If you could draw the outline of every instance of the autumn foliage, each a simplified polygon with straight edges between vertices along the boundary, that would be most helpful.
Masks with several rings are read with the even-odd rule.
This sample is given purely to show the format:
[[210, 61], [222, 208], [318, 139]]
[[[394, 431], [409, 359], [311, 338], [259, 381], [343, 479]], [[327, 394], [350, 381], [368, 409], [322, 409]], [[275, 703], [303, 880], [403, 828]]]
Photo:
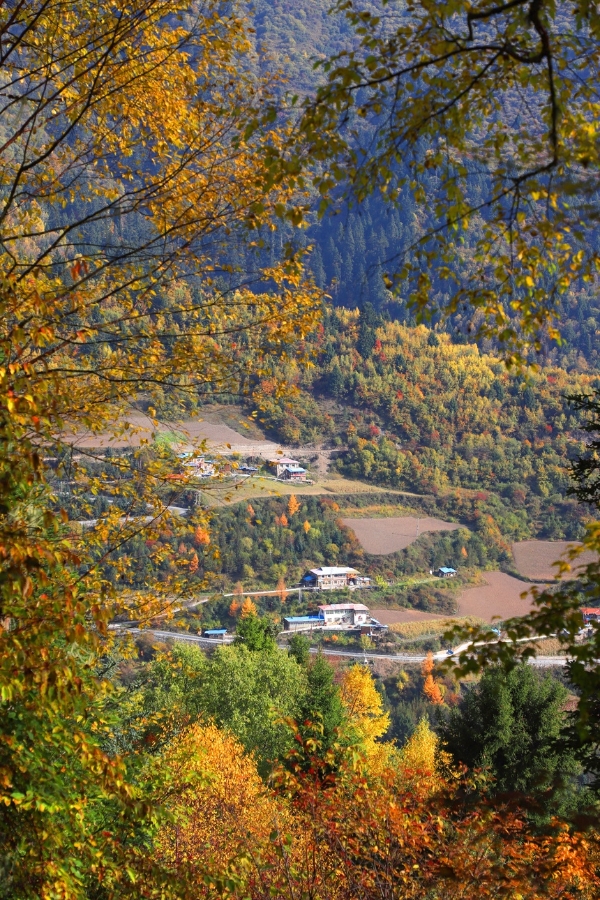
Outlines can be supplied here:
[[433, 673], [434, 667], [433, 655], [429, 652], [422, 666], [422, 672], [424, 679], [423, 691], [428, 700], [435, 705], [441, 705], [443, 702], [443, 695], [441, 687], [434, 679]]
[[253, 601], [248, 597], [246, 597], [241, 605], [240, 614], [242, 618], [253, 617], [257, 616], [257, 608]]
[[206, 871], [217, 872], [245, 857], [250, 848], [268, 846], [269, 836], [277, 820], [283, 826], [286, 821], [285, 811], [274, 794], [268, 792], [258, 773], [254, 759], [245, 753], [239, 741], [226, 731], [218, 728], [213, 724], [204, 725], [196, 724], [172, 742], [162, 762], [174, 780], [169, 805], [174, 817], [173, 824], [161, 831], [157, 850], [167, 863], [176, 867], [186, 867], [190, 875], [197, 875], [200, 881]]
[[160, 834], [160, 852], [194, 888], [197, 896], [213, 896], [210, 891], [227, 880], [232, 897], [260, 900], [271, 895], [292, 900], [299, 895], [326, 900], [382, 900], [386, 898], [448, 900], [488, 900], [515, 896], [525, 900], [591, 900], [596, 895], [598, 847], [595, 839], [572, 834], [560, 824], [547, 834], [533, 834], [525, 814], [508, 804], [493, 805], [484, 800], [473, 804], [475, 786], [461, 776], [444, 776], [436, 769], [435, 779], [408, 777], [390, 768], [373, 778], [362, 761], [347, 756], [340, 764], [335, 748], [320, 754], [318, 737], [298, 738], [286, 765], [275, 768], [268, 788], [258, 778], [254, 764], [235, 740], [211, 726], [196, 727], [176, 741], [165, 762], [175, 771], [171, 803], [173, 823]]
[[376, 741], [386, 733], [390, 724], [389, 714], [383, 712], [383, 700], [376, 687], [371, 673], [365, 665], [355, 665], [346, 670], [341, 682], [341, 698], [349, 724], [356, 732], [368, 756], [376, 752]]
[[210, 534], [208, 530], [204, 527], [199, 525], [195, 530], [194, 535], [194, 541], [195, 545], [199, 547], [206, 546], [210, 544]]
[[[264, 372], [315, 324], [320, 293], [306, 281], [297, 255], [270, 259], [266, 269], [256, 262], [255, 290], [245, 290], [237, 276], [214, 287], [215, 272], [223, 273], [232, 236], [250, 250], [257, 229], [275, 227], [276, 214], [292, 199], [287, 191], [269, 189], [263, 149], [278, 140], [278, 128], [251, 128], [269, 87], [247, 71], [251, 44], [242, 15], [211, 0], [197, 4], [143, 0], [95, 4], [80, 0], [28, 0], [0, 8], [0, 77], [7, 90], [0, 101], [0, 617], [11, 624], [0, 633], [0, 896], [58, 898], [115, 895], [138, 881], [150, 862], [134, 849], [153, 815], [129, 777], [138, 760], [106, 749], [105, 697], [111, 693], [104, 664], [116, 636], [106, 626], [118, 611], [147, 622], [198, 588], [200, 559], [180, 556], [163, 542], [172, 536], [170, 505], [185, 476], [175, 476], [159, 442], [146, 438], [129, 457], [113, 457], [114, 480], [92, 476], [85, 486], [94, 496], [105, 487], [119, 495], [86, 529], [66, 526], [48, 481], [67, 478], [76, 493], [80, 481], [71, 447], [76, 433], [102, 434], [101, 447], [135, 429], [128, 418], [141, 404], [153, 429], [165, 407], [193, 409], [206, 392], [239, 390], [241, 377]], [[137, 565], [127, 548], [128, 539], [143, 532], [144, 546], [163, 575], [126, 597], [115, 589]], [[209, 545], [206, 524], [200, 511], [185, 523], [198, 550]], [[115, 578], [107, 579], [97, 560], [110, 560]], [[232, 337], [244, 335], [244, 360]], [[57, 463], [57, 471], [47, 466], [45, 452]]]

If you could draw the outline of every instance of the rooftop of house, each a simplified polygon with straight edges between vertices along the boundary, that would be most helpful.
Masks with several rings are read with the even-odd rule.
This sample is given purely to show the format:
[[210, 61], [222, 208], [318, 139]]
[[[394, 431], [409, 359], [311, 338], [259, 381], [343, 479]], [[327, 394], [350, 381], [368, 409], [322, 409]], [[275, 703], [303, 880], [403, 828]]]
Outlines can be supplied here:
[[456, 570], [454, 568], [441, 566], [438, 570], [439, 571], [447, 574], [452, 573], [456, 574]]
[[305, 473], [306, 471], [302, 466], [289, 464], [285, 466], [286, 470], [292, 473]]
[[322, 622], [322, 617], [318, 616], [313, 616], [308, 615], [304, 616], [290, 616], [284, 617], [284, 621], [290, 623], [318, 622]]
[[580, 609], [581, 613], [585, 615], [596, 615], [600, 616], [600, 607], [584, 607]]
[[279, 458], [268, 461], [270, 465], [299, 465], [298, 461], [290, 458], [284, 457]]
[[357, 570], [350, 567], [329, 567], [323, 566], [315, 569], [311, 569], [310, 573], [318, 576], [354, 574], [358, 574]]
[[318, 609], [324, 612], [347, 611], [368, 612], [369, 608], [362, 604], [345, 603], [347, 604], [340, 604], [320, 605]]

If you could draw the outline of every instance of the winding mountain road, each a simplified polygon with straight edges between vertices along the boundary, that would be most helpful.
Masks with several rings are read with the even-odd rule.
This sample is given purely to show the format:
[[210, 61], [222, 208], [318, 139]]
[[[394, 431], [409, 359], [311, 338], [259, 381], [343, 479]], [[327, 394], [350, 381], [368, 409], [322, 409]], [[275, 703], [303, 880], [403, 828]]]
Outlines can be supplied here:
[[[138, 633], [151, 634], [158, 638], [172, 640], [178, 642], [193, 643], [208, 647], [232, 643], [233, 638], [225, 641], [188, 633], [154, 629], [143, 629], [127, 627], [125, 630], [129, 633]], [[340, 650], [322, 649], [323, 655], [368, 660], [384, 660], [408, 663], [420, 663], [426, 659], [426, 655], [397, 654], [397, 655], [369, 652], [356, 652]], [[569, 660], [567, 656], [539, 656], [529, 659], [530, 664], [539, 667], [554, 667], [565, 666]], [[434, 659], [439, 660], [449, 658], [446, 650], [434, 654]], [[318, 648], [311, 648], [311, 652], [315, 653], [319, 652]], [[465, 649], [461, 646], [460, 650]]]

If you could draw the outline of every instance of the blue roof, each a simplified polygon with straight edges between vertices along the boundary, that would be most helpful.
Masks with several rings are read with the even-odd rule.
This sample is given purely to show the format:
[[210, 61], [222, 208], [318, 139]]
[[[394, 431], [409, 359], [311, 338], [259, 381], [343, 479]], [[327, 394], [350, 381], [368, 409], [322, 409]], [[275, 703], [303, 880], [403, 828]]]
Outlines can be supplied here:
[[227, 629], [209, 629], [204, 632], [205, 635], [220, 635], [225, 634], [227, 633]]
[[313, 622], [317, 622], [322, 623], [324, 619], [320, 616], [292, 616], [290, 617], [284, 617], [284, 621], [292, 623]]
[[449, 567], [439, 567], [439, 571], [445, 573], [456, 573], [456, 569]]

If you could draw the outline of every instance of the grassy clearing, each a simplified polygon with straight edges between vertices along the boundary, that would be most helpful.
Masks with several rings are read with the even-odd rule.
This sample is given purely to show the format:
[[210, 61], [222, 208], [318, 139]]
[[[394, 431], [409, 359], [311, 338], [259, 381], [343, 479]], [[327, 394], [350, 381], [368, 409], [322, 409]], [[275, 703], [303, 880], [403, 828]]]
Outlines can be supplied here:
[[389, 630], [400, 637], [406, 639], [417, 638], [426, 635], [440, 635], [457, 625], [464, 626], [478, 626], [484, 624], [483, 620], [472, 616], [465, 617], [454, 617], [436, 620], [427, 620], [402, 623], [396, 623], [389, 626]]
[[415, 516], [415, 507], [405, 506], [400, 502], [396, 505], [369, 504], [363, 507], [347, 506], [342, 502], [341, 510], [345, 518], [352, 519], [377, 518], [386, 519], [401, 516]]
[[173, 447], [186, 441], [186, 436], [182, 432], [173, 430], [160, 430], [162, 431], [157, 431], [154, 437], [154, 444], [158, 447], [162, 448]]
[[566, 654], [565, 646], [556, 638], [548, 637], [550, 638], [541, 639], [537, 641], [523, 642], [518, 646], [522, 648], [530, 647], [534, 648], [539, 656], [561, 656]]
[[229, 480], [221, 482], [215, 480], [211, 484], [201, 483], [202, 497], [202, 503], [208, 506], [225, 506], [250, 499], [283, 496], [287, 496], [293, 493], [298, 496], [325, 496], [339, 494], [379, 491], [383, 492], [386, 490], [343, 478], [316, 480], [311, 484], [303, 484], [277, 481], [273, 478], [256, 476], [242, 480]]

